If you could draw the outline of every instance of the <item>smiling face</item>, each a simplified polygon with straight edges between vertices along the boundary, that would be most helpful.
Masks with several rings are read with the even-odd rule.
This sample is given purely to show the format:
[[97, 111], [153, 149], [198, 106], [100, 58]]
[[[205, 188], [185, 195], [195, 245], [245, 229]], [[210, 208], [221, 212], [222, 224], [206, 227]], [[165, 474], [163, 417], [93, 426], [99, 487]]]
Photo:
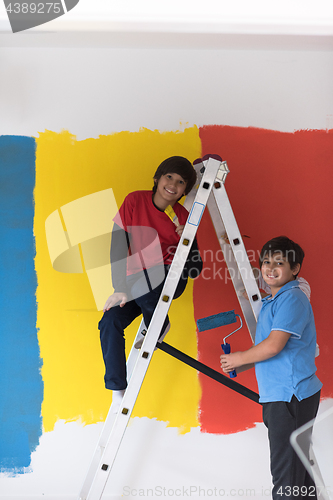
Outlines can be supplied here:
[[264, 280], [270, 287], [272, 292], [272, 297], [287, 283], [294, 280], [300, 269], [300, 264], [296, 264], [292, 269], [290, 264], [285, 256], [283, 256], [282, 252], [276, 252], [272, 254], [270, 253], [266, 254], [262, 262], [261, 272]]
[[164, 211], [167, 207], [169, 205], [173, 206], [176, 202], [176, 201], [182, 197], [185, 191], [187, 183], [179, 174], [173, 173], [168, 173], [161, 176], [158, 180], [154, 179], [154, 181], [157, 186], [155, 194], [153, 196], [153, 200], [156, 206], [160, 209]]

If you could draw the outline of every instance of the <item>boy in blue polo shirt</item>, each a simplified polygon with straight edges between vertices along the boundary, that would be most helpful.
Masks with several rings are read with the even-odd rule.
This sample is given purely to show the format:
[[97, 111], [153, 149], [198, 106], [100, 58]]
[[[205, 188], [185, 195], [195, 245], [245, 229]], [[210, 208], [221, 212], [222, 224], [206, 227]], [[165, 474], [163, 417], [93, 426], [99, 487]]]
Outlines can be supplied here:
[[235, 369], [240, 372], [254, 365], [259, 389], [260, 401], [263, 407], [263, 420], [268, 430], [270, 448], [271, 470], [273, 482], [273, 499], [316, 498], [314, 485], [306, 470], [290, 445], [289, 439], [292, 432], [316, 416], [318, 409], [322, 384], [316, 376], [315, 356], [316, 346], [316, 332], [312, 309], [309, 301], [298, 285], [297, 276], [300, 270], [304, 256], [302, 248], [287, 237], [281, 236], [268, 241], [262, 248], [259, 259], [261, 271], [264, 281], [271, 287], [271, 294], [262, 300], [262, 307], [257, 324], [255, 345], [248, 350], [221, 356], [221, 366], [225, 374]]

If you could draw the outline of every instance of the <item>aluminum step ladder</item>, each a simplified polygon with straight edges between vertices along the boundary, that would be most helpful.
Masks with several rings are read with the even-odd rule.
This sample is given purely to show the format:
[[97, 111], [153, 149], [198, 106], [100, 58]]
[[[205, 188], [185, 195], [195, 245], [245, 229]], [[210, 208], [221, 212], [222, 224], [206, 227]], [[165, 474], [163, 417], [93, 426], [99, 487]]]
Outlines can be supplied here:
[[[117, 414], [109, 412], [86, 477], [77, 500], [97, 500], [101, 499], [142, 384], [170, 306], [204, 211], [207, 206], [228, 267], [235, 290], [238, 296], [241, 308], [252, 339], [254, 340], [256, 322], [261, 306], [260, 293], [252, 271], [242, 239], [225, 190], [224, 184], [229, 170], [226, 162], [221, 160], [217, 155], [209, 155], [193, 163], [197, 174], [198, 182], [186, 198], [184, 205], [190, 212], [178, 245], [156, 308], [140, 350], [134, 349], [134, 345], [140, 337], [144, 325], [142, 321], [127, 361], [127, 370], [128, 384], [119, 410]], [[241, 295], [245, 288], [249, 301]], [[226, 243], [224, 236], [226, 234], [230, 243]]]

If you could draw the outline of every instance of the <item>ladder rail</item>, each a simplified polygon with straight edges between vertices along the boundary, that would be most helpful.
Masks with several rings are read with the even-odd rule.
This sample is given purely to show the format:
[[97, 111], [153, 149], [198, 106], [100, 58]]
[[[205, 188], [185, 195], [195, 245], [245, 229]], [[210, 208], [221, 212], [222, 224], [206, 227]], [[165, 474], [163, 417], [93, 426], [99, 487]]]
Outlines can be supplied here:
[[238, 227], [236, 219], [232, 210], [225, 187], [222, 183], [219, 189], [213, 189], [213, 195], [217, 203], [217, 207], [223, 220], [226, 231], [244, 286], [252, 309], [257, 322], [261, 308], [261, 295], [250, 264], [245, 246]]
[[[82, 499], [86, 499], [93, 480], [103, 455], [111, 432], [113, 427], [116, 416], [116, 413], [113, 413], [111, 406], [109, 410], [97, 443], [96, 447], [83, 483], [80, 491], [79, 498]], [[127, 360], [126, 368], [127, 374], [127, 380], [130, 380], [137, 359], [140, 351], [134, 348], [134, 345], [139, 338], [144, 326], [144, 322], [142, 319]]]
[[[209, 199], [207, 205], [217, 237], [227, 265], [233, 285], [249, 331], [252, 340], [254, 343], [256, 326], [257, 321], [261, 307], [261, 295], [251, 267], [245, 247], [235, 218], [223, 183], [218, 187], [214, 187]], [[230, 243], [226, 243], [222, 237], [226, 234]], [[245, 288], [248, 298], [243, 297], [242, 292]], [[238, 242], [235, 245], [234, 241]]]

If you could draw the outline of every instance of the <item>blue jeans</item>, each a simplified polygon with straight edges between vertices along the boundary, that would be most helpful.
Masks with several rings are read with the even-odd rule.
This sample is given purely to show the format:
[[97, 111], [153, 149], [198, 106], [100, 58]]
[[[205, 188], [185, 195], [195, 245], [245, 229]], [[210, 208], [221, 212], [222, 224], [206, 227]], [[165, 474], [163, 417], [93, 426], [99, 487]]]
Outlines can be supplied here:
[[[159, 299], [165, 280], [165, 276], [161, 283], [153, 289], [150, 284], [152, 280], [147, 279], [147, 272], [128, 277], [127, 285], [131, 292], [128, 302], [122, 307], [116, 306], [105, 312], [101, 320], [98, 325], [100, 332], [101, 345], [105, 367], [105, 388], [112, 390], [121, 390], [127, 388], [126, 367], [125, 344], [124, 329], [130, 325], [135, 318], [142, 314], [146, 326], [148, 327]], [[184, 291], [187, 283], [187, 278], [181, 277], [177, 286], [174, 299], [178, 298]], [[162, 328], [160, 335], [162, 335], [169, 321], [167, 317]], [[166, 276], [169, 268], [165, 265], [162, 273]]]

